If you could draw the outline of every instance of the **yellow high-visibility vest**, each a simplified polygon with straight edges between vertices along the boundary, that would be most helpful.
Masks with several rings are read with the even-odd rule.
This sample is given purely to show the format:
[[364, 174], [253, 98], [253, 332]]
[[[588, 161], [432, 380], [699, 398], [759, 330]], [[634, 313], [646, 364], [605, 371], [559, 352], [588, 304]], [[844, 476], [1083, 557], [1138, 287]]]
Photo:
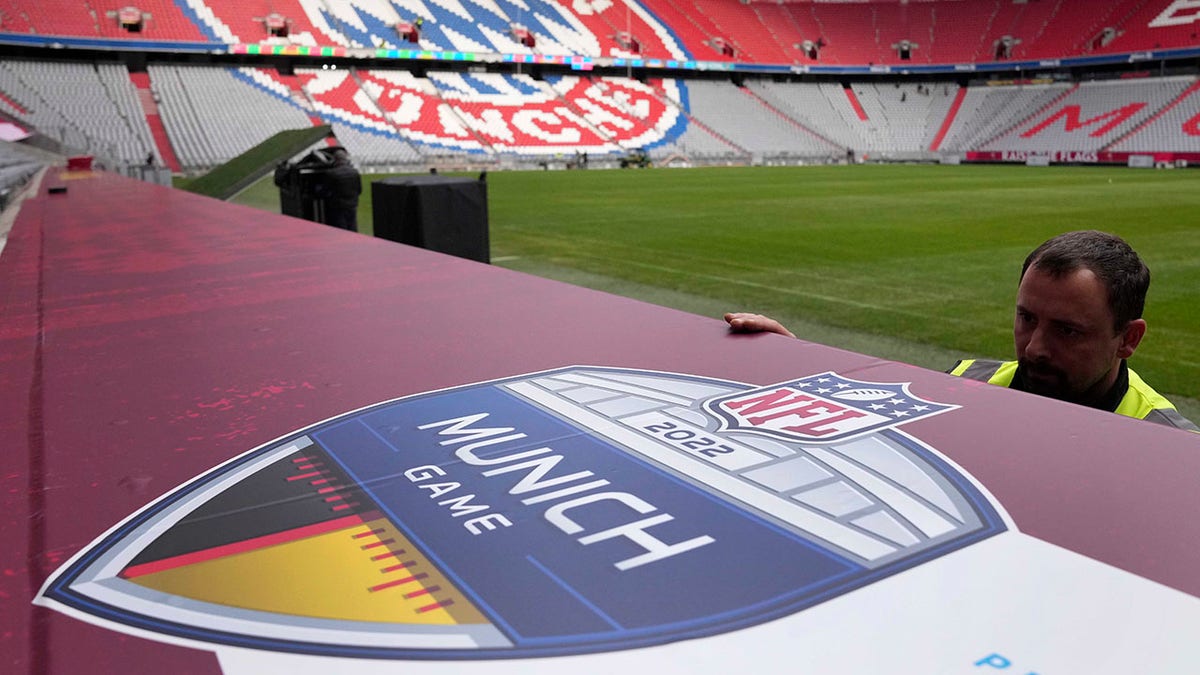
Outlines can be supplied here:
[[[1196, 425], [1179, 413], [1172, 403], [1152, 388], [1130, 368], [1127, 368], [1129, 386], [1114, 412], [1126, 416], [1193, 431], [1200, 431]], [[950, 374], [1005, 387], [1010, 386], [1017, 370], [1018, 362], [980, 359], [961, 360], [950, 372]]]

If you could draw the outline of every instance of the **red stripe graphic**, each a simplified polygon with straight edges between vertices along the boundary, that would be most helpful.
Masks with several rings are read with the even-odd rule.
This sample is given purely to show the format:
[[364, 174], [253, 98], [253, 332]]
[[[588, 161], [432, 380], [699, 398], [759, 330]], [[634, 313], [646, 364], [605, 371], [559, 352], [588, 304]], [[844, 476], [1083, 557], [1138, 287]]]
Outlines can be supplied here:
[[930, 147], [930, 151], [938, 151], [944, 139], [952, 125], [961, 107], [966, 95], [967, 91], [966, 87], [960, 87], [952, 104], [936, 136], [932, 142]]
[[846, 87], [844, 90], [847, 97], [858, 118], [863, 121], [868, 121], [868, 116], [852, 88]]
[[369, 591], [373, 592], [413, 582], [427, 577], [428, 575], [424, 573], [414, 575], [394, 580], [368, 588]]
[[416, 610], [418, 614], [434, 610], [440, 608], [452, 605], [453, 601], [449, 599], [443, 601], [422, 607]]
[[406, 599], [412, 599], [424, 595], [431, 594], [440, 590], [441, 590], [439, 586], [432, 586], [430, 587], [407, 593], [402, 596]]
[[314, 524], [203, 550], [129, 567], [122, 571], [120, 576], [127, 579], [199, 563], [295, 541], [363, 524], [358, 516], [354, 515]]

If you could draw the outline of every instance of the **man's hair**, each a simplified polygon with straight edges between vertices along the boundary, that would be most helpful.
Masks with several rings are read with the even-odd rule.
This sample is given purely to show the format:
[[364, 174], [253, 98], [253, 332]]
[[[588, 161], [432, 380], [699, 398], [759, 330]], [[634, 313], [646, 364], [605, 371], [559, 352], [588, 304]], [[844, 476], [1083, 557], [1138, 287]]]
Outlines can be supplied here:
[[1121, 331], [1130, 321], [1141, 318], [1150, 281], [1149, 270], [1135, 251], [1119, 236], [1093, 230], [1063, 233], [1047, 241], [1030, 253], [1024, 262], [1021, 274], [1022, 280], [1028, 268], [1033, 267], [1056, 278], [1060, 278], [1079, 269], [1087, 269], [1093, 272], [1106, 288], [1108, 304], [1113, 314], [1115, 331]]

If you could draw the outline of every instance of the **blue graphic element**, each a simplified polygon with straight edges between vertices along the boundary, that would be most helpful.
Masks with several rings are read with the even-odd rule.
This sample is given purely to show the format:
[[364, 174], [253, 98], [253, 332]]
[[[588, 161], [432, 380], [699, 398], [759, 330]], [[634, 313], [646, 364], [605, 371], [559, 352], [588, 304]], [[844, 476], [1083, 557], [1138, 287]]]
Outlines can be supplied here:
[[[730, 615], [789, 596], [807, 594], [862, 568], [795, 535], [785, 533], [732, 504], [654, 468], [618, 449], [493, 387], [427, 397], [357, 417], [312, 435], [394, 522], [405, 524], [407, 534], [479, 605], [492, 609], [492, 617], [518, 646], [619, 636], [604, 619], [605, 615], [628, 629], [689, 627], [711, 615]], [[708, 535], [714, 542], [623, 572], [613, 565], [645, 552], [626, 537], [584, 545], [546, 520], [547, 508], [597, 494], [620, 495], [574, 508], [569, 515], [585, 527], [581, 536], [667, 513], [672, 519], [644, 531], [668, 544]], [[525, 437], [476, 452], [481, 460], [498, 463], [477, 467], [463, 462], [436, 429], [413, 433], [421, 425], [484, 413], [489, 415], [476, 426], [512, 428]], [[465, 495], [514, 521], [511, 527], [475, 535], [438, 501]], [[551, 449], [536, 456], [554, 464], [543, 480], [576, 475], [578, 479], [516, 496], [509, 493], [532, 468], [484, 476], [536, 458], [503, 459], [543, 448]], [[430, 491], [402, 476], [408, 468], [439, 465], [446, 475], [423, 483], [462, 484], [458, 489], [431, 497]], [[527, 506], [520, 501], [602, 479], [609, 485]], [[526, 560], [531, 552], [574, 592], [545, 584], [543, 571]], [[638, 514], [627, 503], [650, 504], [655, 510]], [[601, 616], [587, 609], [589, 605], [599, 608]]]
[[[149, 631], [234, 646], [324, 655], [400, 659], [479, 659], [563, 655], [639, 647], [730, 631], [789, 615], [1005, 531], [1000, 515], [971, 481], [919, 442], [890, 429], [878, 433], [938, 474], [980, 523], [869, 569], [688, 476], [666, 469], [561, 413], [553, 413], [508, 388], [586, 372], [585, 379], [609, 375], [746, 393], [757, 388], [704, 378], [639, 371], [590, 367], [564, 369], [414, 396], [381, 404], [310, 427], [247, 454], [190, 482], [129, 520], [85, 552], [54, 578], [44, 595], [89, 614]], [[238, 471], [304, 437], [347, 474], [369, 501], [362, 508], [378, 510], [499, 629], [512, 645], [463, 649], [402, 648], [283, 639], [182, 624], [97, 600], [73, 585], [126, 543], [125, 539]], [[491, 529], [467, 525], [485, 517], [504, 524]], [[903, 386], [861, 383], [880, 389]]]
[[214, 29], [205, 22], [186, 0], [173, 0], [176, 7], [210, 40], [214, 43], [224, 43], [223, 39], [218, 35]]

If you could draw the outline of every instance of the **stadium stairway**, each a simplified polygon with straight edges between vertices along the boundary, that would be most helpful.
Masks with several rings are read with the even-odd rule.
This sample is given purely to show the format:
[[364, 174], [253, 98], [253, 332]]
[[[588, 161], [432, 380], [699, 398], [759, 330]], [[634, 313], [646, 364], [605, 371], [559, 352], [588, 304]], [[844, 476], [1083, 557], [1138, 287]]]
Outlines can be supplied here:
[[831, 150], [842, 151], [842, 146], [824, 135], [788, 115], [775, 104], [748, 87], [741, 87], [739, 90], [754, 99], [761, 105], [800, 131], [812, 136], [829, 145]]
[[954, 100], [939, 130], [930, 145], [929, 150], [932, 152], [937, 152], [954, 122], [965, 98], [967, 93], [967, 88], [959, 86]]
[[11, 98], [4, 92], [0, 90], [0, 109], [10, 113], [14, 113], [21, 116], [24, 116], [29, 114], [27, 109], [19, 103]]
[[859, 119], [865, 122], [869, 119], [865, 110], [851, 86], [847, 86], [843, 88], [848, 99], [852, 107]]
[[1077, 82], [1062, 93], [1028, 115], [1020, 119], [1015, 123], [1003, 129], [988, 139], [984, 139], [977, 147], [984, 148], [1001, 139], [1052, 109], [1076, 92], [1081, 85]]
[[174, 173], [178, 173], [182, 171], [181, 163], [175, 153], [152, 92], [148, 73], [142, 72], [129, 72], [129, 78], [137, 90], [139, 100], [157, 150], [158, 155], [166, 166]]
[[750, 151], [740, 146], [715, 130], [696, 117], [692, 115], [690, 111], [682, 106], [669, 96], [660, 95], [661, 100], [668, 105], [675, 107], [686, 117], [689, 126], [709, 135], [728, 147], [737, 154], [747, 158], [751, 155]]

